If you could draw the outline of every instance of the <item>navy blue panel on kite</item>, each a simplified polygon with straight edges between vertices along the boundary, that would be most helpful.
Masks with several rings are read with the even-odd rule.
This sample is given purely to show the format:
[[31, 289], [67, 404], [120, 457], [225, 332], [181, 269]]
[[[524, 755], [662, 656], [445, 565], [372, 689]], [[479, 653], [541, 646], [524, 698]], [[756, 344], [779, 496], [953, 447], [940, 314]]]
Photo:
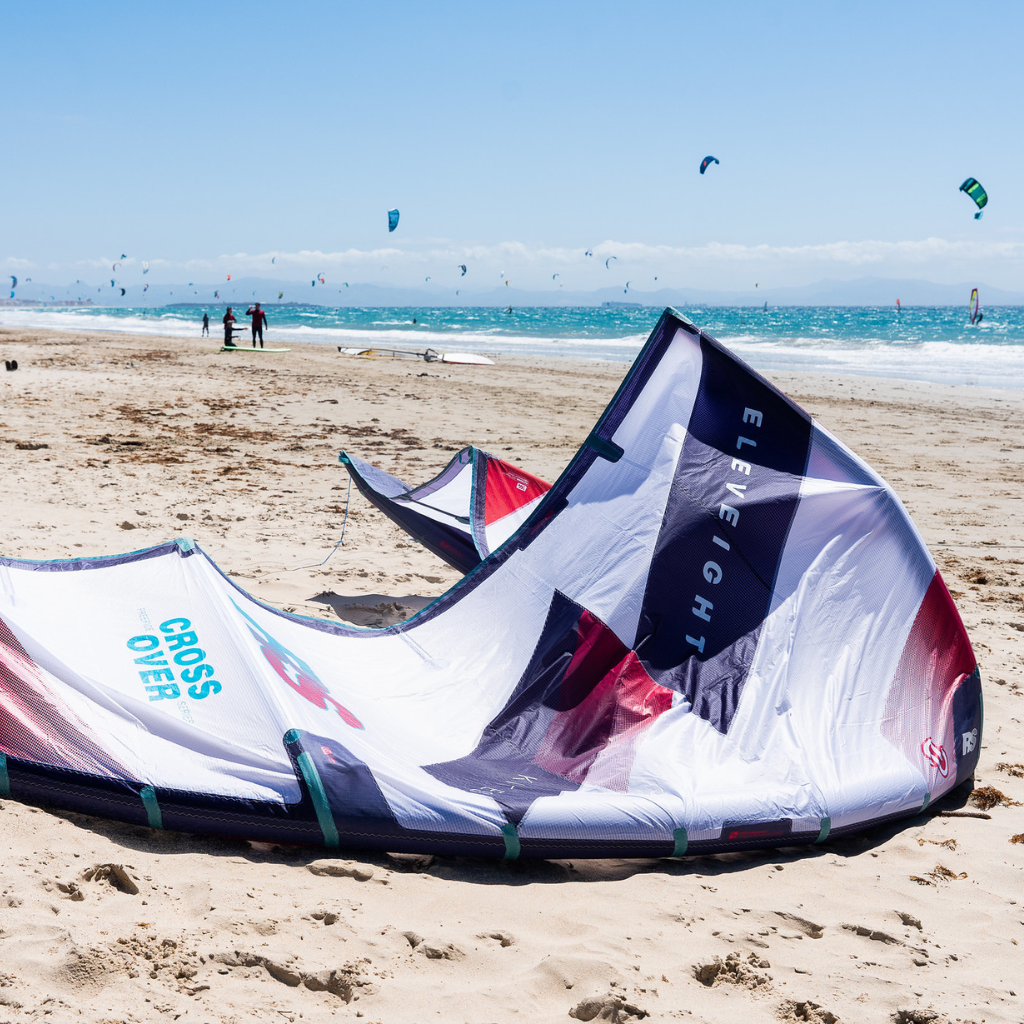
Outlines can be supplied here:
[[716, 157], [709, 155], [704, 158], [700, 166], [700, 174], [704, 174], [706, 170], [711, 163], [717, 164], [721, 163]]
[[398, 226], [400, 214], [398, 209], [395, 209], [388, 211], [388, 226], [389, 232], [393, 232]]
[[480, 563], [481, 558], [474, 544], [469, 528], [468, 507], [464, 515], [461, 508], [452, 513], [447, 508], [431, 506], [430, 496], [452, 482], [474, 461], [474, 448], [465, 448], [454, 457], [440, 474], [419, 488], [413, 488], [382, 470], [346, 452], [340, 454], [339, 459], [348, 469], [359, 491], [373, 504], [406, 530], [413, 538], [460, 571], [468, 572]]
[[804, 844], [914, 815], [968, 777], [978, 762], [983, 726], [980, 676], [969, 639], [935, 564], [894, 492], [877, 474], [762, 377], [683, 317], [667, 310], [597, 424], [553, 487], [472, 447], [462, 450], [436, 478], [415, 489], [349, 455], [341, 455], [362, 493], [467, 576], [411, 619], [377, 630], [283, 613], [245, 594], [187, 539], [122, 556], [58, 561], [0, 560], [0, 795], [147, 825], [268, 841], [512, 857], [663, 856]]

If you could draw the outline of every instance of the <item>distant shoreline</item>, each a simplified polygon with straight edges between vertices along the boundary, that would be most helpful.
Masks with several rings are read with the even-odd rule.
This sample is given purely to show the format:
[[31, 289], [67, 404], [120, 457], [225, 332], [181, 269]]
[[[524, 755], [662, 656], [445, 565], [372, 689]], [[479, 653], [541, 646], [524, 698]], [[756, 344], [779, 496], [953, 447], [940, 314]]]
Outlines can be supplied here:
[[[595, 301], [575, 304], [532, 302], [472, 302], [443, 304], [427, 302], [330, 304], [325, 302], [279, 302], [272, 299], [244, 299], [227, 301], [219, 298], [209, 301], [170, 302], [158, 304], [116, 304], [83, 300], [20, 300], [0, 299], [0, 308], [18, 309], [77, 308], [118, 311], [149, 312], [165, 309], [215, 309], [238, 308], [257, 301], [266, 309], [379, 310], [448, 310], [483, 309], [503, 310], [510, 306], [516, 311], [541, 310], [581, 310], [648, 309], [661, 311], [669, 305], [694, 310], [762, 310], [764, 302], [711, 302], [703, 301], [651, 302], [625, 302]], [[904, 302], [898, 307], [893, 303], [811, 302], [775, 302], [767, 300], [768, 310], [833, 309], [841, 310], [900, 311], [931, 309], [966, 309], [967, 302]], [[1024, 301], [1018, 302], [987, 302], [983, 309], [1024, 309]]]

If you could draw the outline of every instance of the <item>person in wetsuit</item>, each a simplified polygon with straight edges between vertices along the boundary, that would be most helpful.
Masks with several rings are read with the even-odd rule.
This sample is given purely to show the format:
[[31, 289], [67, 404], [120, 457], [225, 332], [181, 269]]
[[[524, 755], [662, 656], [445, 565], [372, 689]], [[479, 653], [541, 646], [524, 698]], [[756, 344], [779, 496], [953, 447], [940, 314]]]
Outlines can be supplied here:
[[209, 315], [204, 312], [202, 323], [202, 332], [201, 336], [209, 336]]
[[224, 347], [235, 347], [232, 336], [233, 326], [236, 320], [233, 314], [233, 307], [228, 307], [223, 317], [224, 335]]
[[260, 347], [263, 348], [263, 329], [267, 322], [266, 313], [262, 310], [259, 302], [257, 302], [246, 311], [247, 315], [251, 315], [252, 343], [252, 347], [255, 348], [258, 335], [260, 343]]

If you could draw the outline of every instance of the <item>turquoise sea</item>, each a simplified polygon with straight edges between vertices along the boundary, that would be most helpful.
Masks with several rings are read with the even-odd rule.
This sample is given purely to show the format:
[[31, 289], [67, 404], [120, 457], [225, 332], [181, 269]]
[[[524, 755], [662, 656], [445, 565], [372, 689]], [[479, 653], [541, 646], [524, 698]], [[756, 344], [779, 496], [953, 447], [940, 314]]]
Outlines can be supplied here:
[[[893, 377], [969, 385], [1024, 388], [1024, 307], [990, 307], [979, 325], [970, 325], [966, 306], [957, 307], [788, 307], [764, 308], [684, 307], [679, 310], [759, 370], [784, 369]], [[490, 355], [555, 356], [628, 362], [635, 356], [662, 311], [660, 307], [513, 307], [511, 313], [497, 308], [343, 308], [268, 304], [268, 343], [278, 345], [306, 342], [348, 347], [369, 346], [473, 352]], [[0, 307], [0, 325], [198, 337], [203, 311], [210, 312], [212, 339], [219, 340], [223, 306], [176, 306], [159, 308], [61, 307]]]

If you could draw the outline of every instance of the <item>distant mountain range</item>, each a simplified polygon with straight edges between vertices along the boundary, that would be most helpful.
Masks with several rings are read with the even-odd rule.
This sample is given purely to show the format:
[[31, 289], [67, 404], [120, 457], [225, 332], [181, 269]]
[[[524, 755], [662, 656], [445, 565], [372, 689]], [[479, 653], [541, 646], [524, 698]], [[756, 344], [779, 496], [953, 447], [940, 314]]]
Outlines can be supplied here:
[[145, 294], [141, 284], [125, 285], [125, 297], [120, 297], [120, 288], [83, 288], [30, 283], [19, 285], [15, 300], [0, 300], [0, 305], [36, 304], [40, 302], [86, 300], [96, 305], [146, 307], [186, 304], [217, 308], [229, 304], [242, 307], [257, 299], [270, 307], [276, 304], [278, 292], [284, 292], [283, 303], [365, 307], [503, 306], [599, 306], [605, 303], [637, 303], [647, 306], [760, 306], [766, 302], [771, 306], [894, 306], [898, 298], [903, 306], [967, 305], [972, 288], [978, 286], [983, 306], [1024, 305], [1024, 292], [1012, 292], [972, 281], [951, 285], [920, 280], [865, 277], [854, 280], [823, 280], [804, 286], [781, 288], [761, 288], [738, 291], [679, 288], [644, 291], [614, 287], [588, 291], [550, 290], [522, 290], [511, 287], [474, 291], [471, 287], [447, 288], [424, 286], [405, 288], [356, 283], [341, 289], [331, 284], [309, 287], [300, 282], [252, 278], [235, 280], [228, 285], [160, 285], [153, 282]]

